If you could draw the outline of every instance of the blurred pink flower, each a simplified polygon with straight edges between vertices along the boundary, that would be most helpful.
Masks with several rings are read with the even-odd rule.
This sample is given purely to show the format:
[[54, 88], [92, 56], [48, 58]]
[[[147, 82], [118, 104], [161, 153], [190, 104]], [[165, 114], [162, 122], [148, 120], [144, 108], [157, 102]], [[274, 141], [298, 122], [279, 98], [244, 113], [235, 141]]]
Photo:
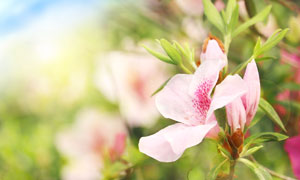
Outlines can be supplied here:
[[[176, 2], [180, 9], [185, 13], [191, 16], [201, 16], [203, 14], [204, 8], [202, 2], [202, 0], [176, 0]], [[222, 0], [216, 0], [215, 3], [216, 8], [220, 11], [223, 9], [224, 9], [225, 5]]]
[[[140, 138], [139, 147], [140, 151], [159, 161], [166, 162], [176, 161], [183, 153], [188, 148], [199, 144], [210, 131], [218, 125], [213, 113], [215, 109], [223, 107], [235, 99], [243, 95], [247, 90], [243, 80], [237, 75], [232, 76], [228, 75], [220, 84], [216, 86], [213, 97], [211, 99], [210, 95], [217, 82], [221, 70], [227, 63], [227, 58], [218, 42], [210, 37], [205, 43], [201, 57], [201, 64], [193, 75], [182, 74], [178, 74], [173, 77], [156, 97], [156, 105], [161, 114], [166, 118], [169, 118], [179, 122], [169, 126], [152, 135]], [[219, 53], [223, 52], [223, 56]]]
[[185, 13], [189, 15], [198, 16], [202, 15], [204, 9], [203, 7], [202, 0], [176, 0], [176, 2], [180, 9]]
[[67, 166], [63, 168], [62, 174], [62, 178], [66, 180], [81, 179], [92, 180], [101, 178], [101, 169], [103, 165], [103, 161], [106, 157], [112, 162], [118, 159], [123, 154], [125, 147], [125, 140], [127, 132], [125, 127], [122, 122], [118, 117], [110, 116], [102, 114], [95, 108], [89, 108], [80, 112], [74, 124], [57, 135], [56, 145], [60, 153], [68, 158], [69, 162]]
[[253, 118], [257, 110], [259, 102], [260, 96], [260, 83], [258, 70], [254, 59], [247, 66], [243, 79], [247, 87], [247, 93], [242, 96], [241, 97], [236, 99], [232, 102], [226, 106], [226, 110], [228, 122], [231, 127], [233, 131], [232, 132], [236, 131], [239, 127], [242, 131], [243, 130], [245, 125], [249, 125]]
[[154, 105], [154, 100], [151, 95], [161, 84], [169, 78], [168, 71], [165, 64], [156, 59], [150, 55], [141, 53], [110, 52], [100, 59], [98, 69], [96, 76], [96, 85], [105, 96], [112, 101], [119, 103], [121, 113], [125, 118], [130, 126], [134, 127], [143, 126], [152, 126], [156, 121], [159, 116], [159, 114]]
[[267, 23], [260, 22], [256, 24], [256, 28], [257, 27], [259, 32], [263, 34], [264, 36], [269, 37], [273, 34], [274, 30], [275, 32], [277, 28], [278, 30], [278, 26], [276, 22], [276, 18], [272, 15], [269, 15], [267, 22]]
[[289, 157], [291, 161], [292, 167], [295, 175], [299, 180], [300, 178], [300, 136], [294, 136], [296, 137], [292, 137], [286, 140], [284, 147], [285, 149], [288, 153]]

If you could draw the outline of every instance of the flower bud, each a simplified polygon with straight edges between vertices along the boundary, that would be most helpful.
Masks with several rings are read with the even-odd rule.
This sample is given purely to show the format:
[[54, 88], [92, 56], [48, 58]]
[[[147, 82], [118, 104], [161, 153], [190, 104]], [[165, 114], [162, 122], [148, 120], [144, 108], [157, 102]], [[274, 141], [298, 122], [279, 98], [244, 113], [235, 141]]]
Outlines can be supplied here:
[[207, 60], [223, 60], [225, 65], [227, 65], [227, 58], [225, 52], [224, 46], [222, 42], [216, 37], [211, 35], [209, 35], [209, 37], [204, 41], [202, 49], [201, 58], [201, 62], [203, 62]]

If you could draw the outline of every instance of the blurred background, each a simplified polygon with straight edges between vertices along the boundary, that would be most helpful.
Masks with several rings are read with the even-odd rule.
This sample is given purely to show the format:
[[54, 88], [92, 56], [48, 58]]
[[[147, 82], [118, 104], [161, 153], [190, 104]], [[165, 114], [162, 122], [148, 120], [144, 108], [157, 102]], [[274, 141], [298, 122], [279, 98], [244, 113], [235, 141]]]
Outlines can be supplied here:
[[[221, 37], [218, 31], [209, 23], [204, 15], [201, 0], [22, 0], [5, 0], [0, 2], [0, 176], [2, 180], [35, 179], [55, 180], [60, 179], [80, 180], [109, 179], [139, 179], [143, 180], [173, 179], [204, 179], [208, 171], [218, 160], [216, 146], [208, 140], [186, 151], [181, 159], [173, 163], [160, 163], [140, 153], [137, 148], [139, 138], [153, 133], [173, 122], [161, 117], [155, 108], [154, 97], [150, 96], [165, 81], [180, 70], [155, 59], [142, 48], [142, 44], [159, 50], [155, 40], [162, 38], [188, 44], [196, 50], [196, 59], [200, 56], [202, 42], [209, 33]], [[240, 0], [240, 20], [244, 22], [269, 4], [273, 5], [272, 11], [267, 20], [249, 29], [233, 41], [229, 53], [230, 68], [249, 58], [258, 36], [264, 39], [268, 37], [278, 28], [290, 28], [288, 35], [277, 47], [267, 53], [274, 59], [259, 63], [259, 68], [264, 97], [273, 104], [283, 120], [290, 136], [297, 136], [299, 132], [299, 116], [300, 98], [299, 89], [300, 73], [299, 69], [300, 57], [300, 2], [296, 0], [292, 1], [274, 0], [252, 0], [247, 2]], [[277, 172], [294, 177], [290, 161], [284, 147], [284, 142], [272, 142], [256, 153], [255, 157], [260, 163]], [[257, 118], [263, 118], [254, 128], [250, 132], [279, 131], [272, 121], [258, 113]], [[238, 179], [256, 179], [255, 175], [243, 165], [238, 165], [237, 170]], [[214, 3], [218, 10], [225, 8], [226, 0], [215, 0]]]

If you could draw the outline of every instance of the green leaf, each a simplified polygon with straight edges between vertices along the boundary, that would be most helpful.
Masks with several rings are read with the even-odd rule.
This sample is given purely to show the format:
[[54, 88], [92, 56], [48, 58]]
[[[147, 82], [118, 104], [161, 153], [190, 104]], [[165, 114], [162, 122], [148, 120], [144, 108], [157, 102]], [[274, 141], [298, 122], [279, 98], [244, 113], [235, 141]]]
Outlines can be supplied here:
[[225, 27], [224, 29], [224, 23], [221, 16], [220, 15], [218, 11], [214, 5], [210, 0], [204, 0], [202, 1], [203, 3], [204, 9], [204, 13], [210, 22], [218, 29], [224, 34], [225, 30], [224, 32]]
[[260, 97], [259, 108], [265, 112], [267, 116], [283, 130], [286, 132], [286, 130], [280, 118], [277, 113], [274, 109], [265, 99], [261, 98]]
[[219, 144], [218, 143], [218, 147], [217, 145], [219, 152], [220, 150], [221, 155], [227, 159], [232, 159], [232, 157], [230, 153], [223, 147]]
[[251, 136], [246, 139], [245, 140], [244, 144], [246, 144], [245, 146], [249, 143], [254, 144], [266, 142], [275, 141], [280, 141], [284, 140], [288, 138], [288, 136], [278, 133], [272, 132], [271, 132], [265, 132], [261, 133], [255, 134]]
[[254, 57], [256, 57], [269, 50], [275, 46], [284, 38], [286, 34], [289, 30], [287, 27], [286, 29], [282, 30], [280, 29], [274, 32], [262, 46], [261, 48], [260, 48], [256, 51], [255, 52]]
[[258, 53], [258, 51], [261, 47], [261, 39], [262, 38], [258, 37], [256, 44], [254, 48], [253, 54], [255, 54], [257, 51]]
[[262, 167], [255, 163], [250, 161], [247, 159], [243, 158], [239, 158], [238, 161], [244, 164], [249, 168], [256, 174], [259, 179], [260, 180], [272, 180], [272, 178], [270, 174]]
[[175, 65], [177, 64], [174, 62], [168, 57], [164, 55], [153, 50], [152, 50], [144, 45], [142, 46], [151, 54], [160, 60], [167, 63]]
[[252, 17], [256, 15], [257, 13], [255, 5], [255, 1], [254, 3], [253, 0], [246, 0], [245, 3], [247, 11], [250, 17]]
[[244, 150], [240, 155], [241, 157], [245, 157], [255, 153], [256, 152], [264, 146], [262, 145], [258, 146], [256, 146], [244, 152]]
[[224, 129], [225, 129], [226, 122], [227, 122], [226, 110], [223, 106], [223, 108], [218, 109], [214, 111], [214, 113], [216, 117], [218, 124], [218, 125]]
[[287, 83], [286, 83], [281, 86], [282, 88], [294, 91], [300, 91], [300, 84], [295, 83], [291, 82]]
[[276, 57], [270, 56], [266, 56], [264, 57], [256, 58], [256, 62], [260, 62], [268, 60], [275, 60], [278, 58]]
[[212, 169], [210, 171], [208, 174], [208, 175], [207, 179], [210, 180], [214, 180], [218, 177], [217, 176], [219, 173], [222, 167], [228, 160], [229, 159], [226, 159]]
[[161, 45], [170, 58], [177, 64], [180, 64], [182, 60], [181, 56], [177, 50], [171, 43], [164, 39], [161, 39], [160, 41]]
[[194, 49], [191, 49], [187, 43], [185, 44], [185, 48], [182, 47], [178, 42], [174, 41], [174, 44], [179, 51], [182, 55], [188, 62], [188, 63], [196, 69], [197, 67], [194, 60]]
[[162, 90], [167, 83], [168, 83], [171, 78], [172, 77], [168, 78], [157, 90], [154, 90], [156, 91], [152, 93], [151, 96], [152, 97], [153, 96]]
[[233, 12], [236, 7], [236, 0], [228, 0], [226, 7], [225, 18], [227, 24], [229, 24], [230, 20], [231, 21], [233, 14]]
[[248, 59], [249, 60], [243, 62], [237, 66], [236, 67], [230, 74], [230, 75], [237, 74], [245, 68], [248, 64], [249, 63], [255, 58], [251, 57]]
[[271, 5], [270, 5], [265, 8], [259, 13], [241, 25], [233, 32], [232, 37], [238, 36], [237, 35], [256, 23], [264, 20], [268, 15], [269, 14], [272, 7]]
[[233, 11], [230, 21], [228, 25], [228, 32], [229, 32], [231, 33], [235, 28], [238, 22], [239, 14], [239, 7], [237, 4]]

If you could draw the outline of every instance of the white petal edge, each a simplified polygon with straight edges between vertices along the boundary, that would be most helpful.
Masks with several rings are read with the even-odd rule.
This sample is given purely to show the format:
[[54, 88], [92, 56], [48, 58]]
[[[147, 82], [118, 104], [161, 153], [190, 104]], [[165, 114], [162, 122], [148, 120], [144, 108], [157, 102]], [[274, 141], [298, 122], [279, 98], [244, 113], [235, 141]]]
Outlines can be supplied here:
[[169, 126], [163, 129], [152, 135], [146, 137], [142, 137], [139, 142], [139, 150], [143, 153], [159, 161], [164, 162], [171, 162], [175, 161], [180, 158], [184, 151], [188, 148], [199, 144], [210, 130], [211, 129], [216, 126], [217, 122], [212, 122], [212, 123], [204, 125], [193, 126], [189, 126], [181, 123], [177, 123]]

